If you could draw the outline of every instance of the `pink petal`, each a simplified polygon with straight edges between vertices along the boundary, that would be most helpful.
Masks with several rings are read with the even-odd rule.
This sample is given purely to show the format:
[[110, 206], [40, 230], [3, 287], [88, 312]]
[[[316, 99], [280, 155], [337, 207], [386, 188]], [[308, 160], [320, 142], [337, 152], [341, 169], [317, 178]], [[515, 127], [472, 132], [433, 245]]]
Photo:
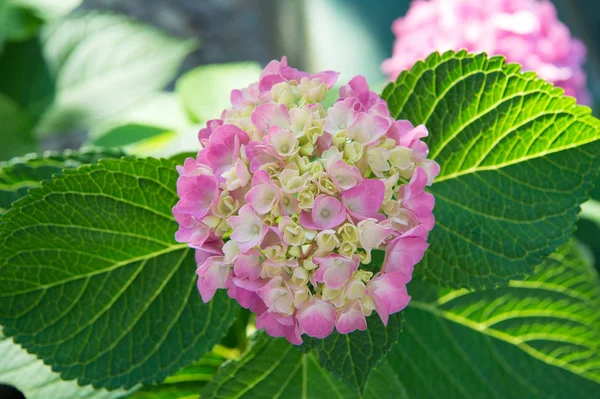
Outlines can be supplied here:
[[367, 218], [376, 218], [379, 210], [383, 202], [385, 191], [385, 184], [379, 180], [371, 179], [364, 179], [362, 183], [352, 188], [341, 193], [342, 201], [353, 217], [361, 220]]
[[429, 230], [433, 228], [435, 221], [433, 214], [433, 209], [435, 205], [435, 199], [432, 194], [425, 192], [424, 189], [428, 181], [428, 176], [426, 171], [420, 167], [416, 168], [409, 184], [401, 186], [399, 190], [399, 193], [402, 199], [403, 207], [413, 212], [421, 223]]
[[262, 300], [255, 292], [252, 292], [239, 287], [234, 284], [231, 284], [227, 292], [229, 297], [238, 301], [239, 304], [244, 308], [249, 309], [253, 312], [258, 314], [266, 311], [267, 309]]
[[331, 89], [335, 84], [336, 83], [339, 76], [339, 73], [334, 71], [324, 71], [319, 73], [318, 73], [311, 76], [311, 79], [320, 78], [327, 87], [329, 89]]
[[362, 182], [363, 178], [359, 170], [354, 166], [348, 165], [344, 160], [338, 160], [328, 167], [328, 172], [331, 176], [333, 182], [342, 190], [348, 190], [354, 187], [358, 184]]
[[177, 205], [178, 212], [190, 215], [200, 219], [207, 215], [211, 208], [217, 200], [219, 195], [218, 182], [214, 176], [206, 175], [186, 177], [179, 177], [177, 184], [178, 193], [181, 198]]
[[197, 271], [198, 277], [198, 281], [197, 285], [203, 301], [206, 303], [210, 301], [214, 296], [218, 288], [227, 288], [229, 280], [230, 274], [229, 266], [223, 263], [223, 256], [214, 256], [206, 259], [203, 264], [198, 267]]
[[346, 214], [344, 207], [341, 204], [336, 198], [322, 194], [316, 197], [312, 212], [303, 211], [300, 215], [300, 222], [305, 228], [314, 229], [330, 229], [339, 225], [345, 220]]
[[269, 185], [265, 184], [260, 184], [255, 186], [249, 190], [245, 197], [246, 202], [251, 205], [255, 210], [258, 214], [265, 214], [271, 211], [274, 207], [277, 202], [278, 197], [278, 193], [274, 186]]
[[261, 252], [257, 249], [248, 251], [249, 252], [245, 254], [239, 254], [236, 259], [234, 265], [234, 272], [237, 277], [244, 279], [256, 280], [256, 279], [260, 278], [261, 266]]
[[404, 309], [411, 299], [406, 290], [406, 285], [411, 279], [401, 272], [395, 272], [380, 275], [372, 279], [367, 285], [367, 295], [371, 297], [375, 304], [376, 310], [380, 317], [383, 323], [387, 326], [389, 315], [400, 311]]
[[319, 299], [313, 298], [308, 306], [298, 311], [297, 317], [301, 333], [305, 333], [310, 336], [316, 338], [325, 338], [333, 332], [336, 320], [336, 313], [334, 307], [328, 302]]
[[427, 239], [428, 230], [424, 226], [420, 225], [392, 241], [387, 245], [384, 263], [381, 270], [386, 273], [397, 272], [402, 272], [410, 278], [414, 269], [414, 265], [421, 261], [428, 246]]
[[312, 260], [319, 266], [314, 273], [314, 278], [316, 282], [323, 283], [328, 287], [332, 289], [337, 289], [342, 287], [350, 278], [354, 272], [358, 269], [359, 263], [359, 259], [356, 255], [351, 259], [335, 254], [324, 257], [316, 257]]
[[336, 328], [339, 333], [344, 334], [348, 334], [356, 330], [364, 331], [367, 329], [367, 325], [362, 305], [359, 300], [348, 304], [344, 309], [339, 315], [336, 324]]
[[279, 126], [280, 128], [287, 129], [290, 125], [290, 117], [289, 112], [286, 106], [282, 104], [266, 103], [257, 107], [252, 114], [251, 118], [252, 122], [261, 134], [266, 134], [271, 126]]

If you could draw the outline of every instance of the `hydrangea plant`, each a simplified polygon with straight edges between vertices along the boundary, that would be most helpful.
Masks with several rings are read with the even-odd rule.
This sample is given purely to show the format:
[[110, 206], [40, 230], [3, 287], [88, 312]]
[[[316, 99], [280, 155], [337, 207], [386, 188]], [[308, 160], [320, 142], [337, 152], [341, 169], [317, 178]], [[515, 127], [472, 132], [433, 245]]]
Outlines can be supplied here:
[[[259, 81], [231, 94], [232, 108], [225, 110], [220, 119], [210, 121], [198, 134], [203, 147], [196, 159], [188, 158], [179, 169], [178, 193], [181, 198], [172, 211], [180, 226], [175, 239], [196, 249], [198, 287], [205, 303], [212, 299], [217, 289], [227, 289], [229, 296], [257, 314], [256, 325], [275, 337], [285, 336], [293, 344], [302, 344], [301, 334], [323, 339], [335, 330], [343, 334], [367, 328], [365, 317], [376, 311], [386, 326], [390, 314], [402, 311], [410, 301], [405, 285], [411, 280], [414, 266], [423, 258], [428, 234], [434, 225], [434, 197], [425, 190], [439, 172], [439, 165], [427, 158], [429, 148], [421, 139], [429, 134], [424, 125], [414, 127], [409, 121], [393, 119], [384, 100], [369, 89], [365, 79], [359, 75], [340, 89], [340, 99], [327, 110], [321, 104], [336, 81], [338, 73], [327, 71], [311, 75], [288, 66], [285, 58], [272, 62], [262, 71]], [[360, 266], [371, 262], [371, 250], [385, 249], [386, 257], [380, 271], [375, 273]]]
[[[451, 51], [431, 54], [403, 72], [378, 95], [358, 76], [339, 89], [339, 98], [327, 107], [338, 76], [335, 72], [305, 73], [288, 66], [285, 59], [272, 62], [261, 72], [244, 69], [257, 82], [231, 92], [231, 103], [217, 119], [202, 122], [197, 144], [171, 159], [142, 158], [107, 149], [31, 155], [0, 164], [0, 351], [0, 382], [31, 380], [30, 398], [100, 397], [105, 398], [248, 398], [549, 397], [595, 398], [600, 386], [600, 281], [585, 252], [571, 237], [582, 204], [587, 198], [600, 169], [600, 122], [564, 91], [498, 56]], [[189, 76], [176, 84], [185, 102], [217, 76], [218, 67], [197, 86], [182, 87], [194, 81]], [[187, 109], [206, 101], [186, 102]]]

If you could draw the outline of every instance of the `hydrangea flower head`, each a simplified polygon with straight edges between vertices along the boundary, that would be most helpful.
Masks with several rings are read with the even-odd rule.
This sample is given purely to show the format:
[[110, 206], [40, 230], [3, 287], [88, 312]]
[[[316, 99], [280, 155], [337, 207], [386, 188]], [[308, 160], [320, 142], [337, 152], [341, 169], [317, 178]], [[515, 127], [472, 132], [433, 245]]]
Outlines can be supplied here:
[[586, 57], [586, 49], [582, 42], [572, 37], [567, 26], [558, 20], [555, 7], [549, 0], [414, 0], [406, 16], [398, 19], [393, 24], [392, 29], [396, 37], [392, 58], [384, 61], [382, 68], [393, 80], [404, 70], [409, 69], [419, 60], [423, 60], [433, 51], [461, 50], [465, 49], [471, 52], [485, 52], [490, 55], [504, 55], [508, 61], [521, 64], [524, 71], [534, 71], [542, 78], [564, 89], [566, 94], [577, 98], [580, 103], [590, 105], [591, 98], [586, 86], [586, 77], [583, 67]]
[[[257, 328], [264, 328], [271, 336], [285, 337], [294, 344], [301, 344], [303, 334], [322, 339], [336, 330], [344, 334], [367, 328], [365, 317], [376, 311], [386, 325], [390, 314], [401, 311], [409, 301], [406, 285], [411, 279], [414, 266], [421, 260], [427, 247], [427, 237], [434, 224], [434, 197], [424, 190], [439, 173], [438, 165], [427, 158], [428, 148], [421, 139], [429, 134], [423, 125], [415, 127], [406, 121], [396, 121], [391, 117], [386, 103], [370, 89], [363, 77], [356, 77], [340, 89], [340, 98], [327, 110], [321, 104], [337, 79], [337, 73], [327, 71], [312, 75], [290, 67], [284, 59], [272, 62], [264, 69], [258, 82], [231, 94], [232, 107], [223, 112], [220, 119], [209, 121], [199, 134], [201, 149], [196, 159], [189, 158], [179, 168], [178, 193], [181, 199], [172, 211], [180, 227], [175, 239], [196, 249], [198, 287], [203, 300], [209, 302], [218, 289], [224, 289], [244, 307], [257, 314]], [[386, 250], [382, 270], [366, 270], [374, 250]]]

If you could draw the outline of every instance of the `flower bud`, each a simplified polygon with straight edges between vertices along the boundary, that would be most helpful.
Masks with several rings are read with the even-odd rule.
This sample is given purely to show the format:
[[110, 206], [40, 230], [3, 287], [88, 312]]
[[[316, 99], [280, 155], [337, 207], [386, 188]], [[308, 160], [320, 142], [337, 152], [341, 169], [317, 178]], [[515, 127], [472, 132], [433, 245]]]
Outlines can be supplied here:
[[334, 230], [324, 230], [317, 234], [316, 238], [317, 244], [320, 250], [324, 252], [332, 252], [340, 243], [338, 239]]
[[216, 214], [221, 217], [225, 219], [234, 214], [239, 208], [239, 201], [235, 200], [231, 197], [227, 191], [223, 191], [219, 197], [216, 207]]
[[358, 231], [357, 227], [353, 224], [349, 223], [346, 223], [339, 228], [338, 231], [343, 241], [353, 243], [358, 242]]
[[345, 242], [345, 241], [340, 244], [338, 251], [341, 255], [348, 258], [352, 258], [352, 257], [355, 253], [357, 249], [357, 243], [352, 242]]

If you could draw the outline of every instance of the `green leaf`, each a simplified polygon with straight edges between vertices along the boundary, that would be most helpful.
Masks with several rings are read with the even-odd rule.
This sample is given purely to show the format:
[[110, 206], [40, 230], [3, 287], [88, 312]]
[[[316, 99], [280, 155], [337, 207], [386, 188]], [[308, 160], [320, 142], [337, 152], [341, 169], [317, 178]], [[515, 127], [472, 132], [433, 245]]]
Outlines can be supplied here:
[[0, 161], [6, 160], [35, 150], [35, 142], [32, 135], [32, 121], [25, 111], [13, 100], [0, 93]]
[[169, 128], [131, 123], [116, 127], [100, 137], [93, 144], [102, 147], [122, 147], [141, 141], [155, 137], [169, 132]]
[[165, 380], [163, 384], [154, 386], [145, 387], [127, 398], [131, 399], [198, 399], [200, 391], [211, 380], [226, 359], [212, 353], [204, 356], [199, 362], [187, 367]]
[[283, 398], [288, 399], [301, 398], [305, 399], [338, 398], [351, 398], [355, 396], [350, 389], [334, 379], [329, 373], [320, 368], [317, 361], [311, 353], [303, 353], [297, 348], [283, 339], [272, 339], [265, 334], [259, 333], [249, 351], [239, 361], [227, 363], [215, 376], [211, 383], [202, 392], [200, 397], [213, 399], [238, 398]]
[[261, 70], [259, 64], [248, 62], [242, 63], [220, 64], [197, 67], [185, 74], [177, 81], [176, 91], [194, 122], [204, 122], [211, 119], [219, 118], [223, 110], [230, 107], [230, 94], [233, 89], [241, 89], [258, 80]]
[[477, 397], [500, 398], [595, 398], [600, 389], [600, 282], [594, 269], [582, 259], [576, 246], [569, 242], [537, 268], [533, 276], [523, 281], [511, 281], [508, 287], [476, 292], [464, 290], [440, 292], [429, 283], [411, 282], [413, 299], [405, 312], [404, 332], [387, 359], [410, 397], [473, 398]]
[[575, 99], [563, 96], [563, 91], [539, 79], [532, 73], [521, 73], [518, 65], [505, 63], [502, 57], [487, 58], [485, 54], [473, 55], [463, 52], [456, 53], [434, 54], [400, 75], [396, 83], [389, 84], [382, 94], [395, 118], [426, 125], [430, 133], [426, 141], [430, 150], [430, 157], [441, 165], [441, 173], [431, 189], [436, 199], [436, 226], [430, 235], [430, 246], [416, 272], [432, 282], [446, 286], [478, 288], [503, 285], [510, 279], [519, 278], [529, 273], [572, 234], [580, 204], [586, 200], [600, 165], [600, 122], [592, 116], [588, 108], [575, 105]]
[[54, 178], [19, 201], [2, 218], [0, 250], [0, 322], [7, 336], [11, 336], [29, 352], [41, 358], [65, 379], [76, 379], [81, 383], [110, 389], [158, 382], [182, 367], [194, 362], [221, 340], [235, 318], [239, 309], [222, 291], [208, 304], [203, 304], [197, 291], [194, 252], [184, 245], [176, 243], [173, 236], [178, 227], [170, 212], [177, 199], [175, 188], [178, 176], [173, 161], [123, 158], [119, 160], [108, 159], [73, 170], [65, 170], [63, 176]]
[[212, 380], [201, 392], [201, 398], [222, 399], [236, 398], [305, 399], [339, 398], [348, 399], [357, 398], [398, 399], [403, 388], [385, 360], [372, 372], [365, 396], [358, 395], [320, 366], [313, 353], [300, 350], [283, 339], [272, 339], [261, 331], [252, 337], [252, 345], [247, 353], [237, 361], [225, 363]]
[[57, 80], [57, 100], [44, 117], [38, 129], [41, 134], [89, 127], [123, 112], [127, 108], [137, 105], [170, 82], [178, 71], [183, 60], [196, 46], [195, 42], [173, 38], [155, 29], [118, 15], [92, 12], [79, 12], [45, 26], [42, 33], [45, 56]]
[[[367, 331], [356, 331], [350, 334], [343, 335], [336, 332], [324, 339], [305, 339], [304, 347], [313, 350], [322, 367], [332, 372], [332, 374], [357, 392], [363, 394], [371, 373], [379, 364], [399, 338], [402, 328], [402, 314], [398, 313], [391, 315], [387, 327], [384, 326], [379, 317], [375, 314], [367, 318]], [[366, 270], [376, 273], [380, 271], [385, 257], [384, 251], [373, 250], [371, 263], [361, 266]]]
[[169, 158], [169, 159], [173, 161], [178, 165], [183, 165], [185, 160], [188, 158], [196, 158], [198, 153], [196, 152], [182, 152], [184, 153], [179, 153]]
[[64, 381], [60, 379], [60, 375], [54, 372], [40, 360], [29, 354], [17, 345], [13, 343], [11, 339], [4, 337], [0, 331], [0, 382], [14, 386], [18, 389], [29, 399], [71, 399], [75, 398], [82, 399], [111, 399], [124, 397], [128, 393], [120, 389], [116, 391], [95, 390], [90, 386], [81, 387], [74, 381]]
[[402, 315], [398, 313], [390, 317], [387, 329], [377, 315], [373, 315], [367, 318], [368, 327], [366, 331], [356, 331], [350, 334], [344, 334], [334, 333], [324, 339], [313, 339], [308, 342], [310, 346], [322, 367], [332, 372], [332, 374], [344, 382], [355, 391], [362, 394], [366, 388], [367, 382], [372, 371], [381, 361], [398, 340], [402, 329]]
[[34, 36], [44, 21], [37, 14], [35, 9], [21, 5], [18, 0], [0, 0], [0, 38], [5, 38], [9, 40], [25, 40]]
[[[177, 97], [174, 93], [159, 92], [130, 108], [108, 120], [102, 122], [93, 126], [89, 133], [91, 143], [97, 143], [107, 139], [102, 136], [109, 135], [114, 135], [114, 131], [129, 125], [137, 125], [147, 127], [161, 128], [163, 133], [168, 131], [181, 132], [186, 131], [191, 127], [191, 123], [188, 119], [186, 114]], [[131, 144], [132, 140], [128, 140], [127, 144]]]
[[95, 150], [93, 149], [79, 152], [67, 150], [63, 152], [47, 152], [41, 155], [35, 154], [30, 154], [21, 158], [16, 158], [8, 162], [0, 162], [0, 215], [8, 210], [12, 203], [25, 196], [30, 188], [39, 187], [41, 181], [50, 179], [54, 175], [58, 175], [62, 173], [63, 169], [75, 168], [85, 164], [96, 163], [98, 160], [106, 158], [118, 158], [126, 155], [122, 152], [117, 150]]
[[55, 94], [55, 82], [43, 57], [41, 46], [38, 37], [24, 42], [16, 42], [8, 43], [0, 57], [0, 76], [10, 76], [10, 79], [0, 79], [0, 92], [15, 101], [29, 116], [34, 124], [52, 102]]

